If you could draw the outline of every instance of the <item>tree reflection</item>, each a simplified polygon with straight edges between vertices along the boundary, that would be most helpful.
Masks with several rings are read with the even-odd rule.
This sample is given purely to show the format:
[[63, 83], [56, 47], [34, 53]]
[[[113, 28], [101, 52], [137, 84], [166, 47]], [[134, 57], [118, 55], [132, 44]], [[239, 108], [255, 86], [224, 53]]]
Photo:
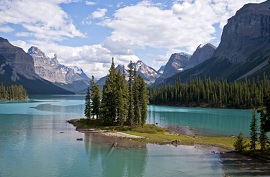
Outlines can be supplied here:
[[[107, 177], [112, 177], [117, 176], [119, 177], [124, 176], [135, 177], [139, 176], [143, 176], [147, 159], [147, 151], [146, 144], [139, 142], [126, 139], [121, 139], [119, 138], [106, 136], [94, 133], [86, 133], [85, 138], [85, 145], [86, 151], [90, 151], [89, 165], [93, 168], [99, 162], [102, 168], [102, 176]], [[88, 144], [90, 141], [90, 147]]]

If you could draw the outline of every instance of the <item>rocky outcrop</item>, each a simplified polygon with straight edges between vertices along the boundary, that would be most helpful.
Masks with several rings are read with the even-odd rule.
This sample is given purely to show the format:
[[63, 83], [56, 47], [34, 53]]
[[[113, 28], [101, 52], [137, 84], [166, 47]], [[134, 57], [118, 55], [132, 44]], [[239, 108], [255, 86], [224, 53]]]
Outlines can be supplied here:
[[268, 62], [270, 55], [270, 2], [269, 0], [259, 4], [246, 4], [232, 17], [228, 21], [223, 30], [221, 41], [211, 58], [196, 66], [195, 67], [180, 73], [166, 80], [165, 83], [173, 83], [175, 79], [180, 78], [184, 82], [188, 81], [190, 78], [199, 77], [203, 78], [206, 77], [210, 77], [213, 79], [226, 79], [229, 81], [241, 80], [246, 78], [250, 79], [254, 78], [261, 79], [266, 75], [270, 76], [270, 66]]
[[157, 78], [155, 82], [156, 84], [160, 83], [165, 79], [170, 77], [182, 71], [188, 66], [189, 62], [188, 59], [189, 61], [190, 56], [184, 53], [176, 53], [172, 54], [165, 66], [164, 69], [163, 73], [161, 74], [159, 78]]
[[216, 48], [215, 46], [209, 43], [208, 43], [204, 45], [200, 44], [192, 55], [189, 60], [188, 65], [185, 69], [192, 68], [208, 59], [212, 57], [213, 57], [214, 51], [215, 53]]
[[224, 27], [222, 35], [220, 44], [215, 52], [214, 56], [218, 58], [224, 58], [228, 59], [231, 63], [248, 62], [257, 58], [250, 56], [257, 51], [259, 53], [267, 51], [270, 47], [270, 0], [259, 4], [247, 4], [242, 7], [235, 15], [229, 19], [227, 24]]
[[36, 47], [32, 46], [33, 47], [29, 48], [28, 53], [29, 54], [33, 57], [34, 61], [35, 72], [42, 78], [54, 83], [59, 86], [65, 89], [75, 92], [77, 92], [86, 88], [89, 86], [89, 82], [90, 80], [86, 74], [84, 73], [82, 69], [75, 66], [66, 66], [59, 63], [57, 59], [57, 55], [55, 53], [54, 57], [49, 58], [46, 54]]
[[30, 55], [26, 53], [20, 48], [12, 45], [5, 39], [0, 37], [0, 83], [3, 83], [5, 85], [22, 85], [26, 89], [28, 93], [49, 94], [68, 94], [73, 93], [58, 87], [48, 81], [43, 79], [35, 73], [34, 63], [33, 59]]
[[141, 75], [145, 82], [149, 85], [155, 82], [155, 81], [161, 74], [151, 67], [150, 67], [144, 63], [140, 60], [136, 62], [136, 67], [138, 76], [139, 75]]
[[0, 37], [0, 53], [5, 59], [5, 63], [3, 63], [2, 67], [2, 69], [4, 65], [9, 65], [14, 71], [12, 77], [12, 79], [14, 82], [20, 78], [16, 75], [19, 74], [29, 79], [34, 79], [39, 78], [35, 73], [34, 67], [34, 63], [32, 57], [24, 52], [21, 48], [11, 45], [8, 40]]

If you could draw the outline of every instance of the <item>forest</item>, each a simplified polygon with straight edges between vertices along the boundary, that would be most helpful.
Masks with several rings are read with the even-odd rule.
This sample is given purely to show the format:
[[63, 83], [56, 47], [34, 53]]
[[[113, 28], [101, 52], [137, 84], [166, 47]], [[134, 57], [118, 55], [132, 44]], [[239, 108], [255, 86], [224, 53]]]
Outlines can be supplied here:
[[166, 105], [198, 107], [204, 107], [227, 108], [237, 108], [248, 109], [257, 107], [262, 105], [264, 97], [270, 93], [270, 86], [269, 79], [266, 75], [263, 80], [255, 79], [251, 80], [237, 81], [229, 83], [228, 81], [224, 79], [220, 81], [218, 80], [211, 80], [211, 78], [204, 78], [203, 80], [199, 78], [192, 79], [187, 83], [181, 83], [180, 79], [176, 80], [173, 85], [163, 85], [159, 87], [155, 86], [149, 89], [150, 95], [150, 104], [159, 105]]
[[128, 65], [129, 74], [128, 75], [128, 81], [126, 81], [126, 77], [124, 72], [119, 71], [117, 72], [115, 68], [114, 59], [112, 59], [112, 63], [104, 86], [103, 87], [102, 93], [100, 93], [99, 85], [95, 83], [93, 75], [90, 83], [91, 87], [87, 91], [85, 99], [85, 108], [84, 113], [87, 118], [91, 118], [96, 119], [101, 121], [103, 125], [117, 125], [122, 126], [126, 125], [132, 127], [138, 126], [142, 126], [145, 124], [147, 116], [147, 107], [149, 98], [147, 89], [146, 84], [141, 76], [136, 73], [136, 68], [132, 62]]
[[0, 100], [24, 100], [28, 99], [28, 95], [26, 90], [25, 90], [23, 86], [19, 85], [4, 86], [3, 84], [0, 84]]

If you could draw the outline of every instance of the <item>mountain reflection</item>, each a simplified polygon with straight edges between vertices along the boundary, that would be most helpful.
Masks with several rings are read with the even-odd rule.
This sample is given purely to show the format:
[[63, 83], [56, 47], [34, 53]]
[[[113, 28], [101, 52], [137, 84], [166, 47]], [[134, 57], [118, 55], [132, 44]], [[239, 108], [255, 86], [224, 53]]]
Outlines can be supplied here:
[[102, 176], [106, 177], [119, 176], [117, 177], [126, 176], [135, 177], [139, 176], [143, 176], [146, 164], [147, 158], [147, 152], [146, 143], [139, 142], [130, 140], [113, 137], [106, 136], [95, 133], [85, 133], [84, 139], [86, 152], [89, 156], [89, 165], [92, 167], [96, 165], [100, 160], [102, 168]]

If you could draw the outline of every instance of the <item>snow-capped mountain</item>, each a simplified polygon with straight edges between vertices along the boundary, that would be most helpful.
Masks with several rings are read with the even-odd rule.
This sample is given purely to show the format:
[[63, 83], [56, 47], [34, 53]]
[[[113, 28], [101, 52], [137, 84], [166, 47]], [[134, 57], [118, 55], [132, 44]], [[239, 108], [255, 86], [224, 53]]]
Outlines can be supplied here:
[[75, 92], [77, 92], [86, 88], [89, 86], [89, 82], [90, 80], [88, 76], [84, 73], [82, 69], [76, 66], [66, 66], [59, 63], [57, 59], [57, 55], [55, 53], [52, 58], [46, 55], [46, 54], [36, 47], [32, 46], [33, 47], [29, 48], [28, 53], [29, 54], [33, 57], [34, 61], [35, 72], [42, 78], [54, 83], [59, 86], [68, 90]]
[[157, 78], [161, 75], [160, 73], [151, 67], [150, 67], [144, 63], [140, 60], [139, 59], [136, 63], [137, 74], [138, 74], [142, 76], [144, 80], [148, 85], [154, 83], [156, 79]]
[[62, 88], [58, 87], [49, 81], [45, 80], [35, 73], [35, 70], [33, 58], [28, 54], [24, 52], [24, 50], [9, 43], [7, 39], [0, 37], [0, 83], [3, 83], [5, 85], [22, 85], [26, 89], [28, 93], [35, 94], [69, 94], [73, 93]]
[[[134, 67], [136, 67], [137, 73], [137, 74], [142, 76], [145, 82], [149, 85], [155, 82], [155, 79], [159, 77], [161, 74], [151, 67], [150, 67], [140, 60], [138, 60], [135, 64], [134, 62]], [[126, 77], [126, 80], [128, 80], [128, 74], [129, 72], [128, 67], [125, 67], [125, 69], [123, 69], [123, 65], [119, 65], [116, 67], [116, 71], [120, 71], [123, 75], [123, 71]], [[103, 76], [105, 77], [100, 78], [97, 82], [101, 87], [102, 88], [105, 83], [107, 76]]]

